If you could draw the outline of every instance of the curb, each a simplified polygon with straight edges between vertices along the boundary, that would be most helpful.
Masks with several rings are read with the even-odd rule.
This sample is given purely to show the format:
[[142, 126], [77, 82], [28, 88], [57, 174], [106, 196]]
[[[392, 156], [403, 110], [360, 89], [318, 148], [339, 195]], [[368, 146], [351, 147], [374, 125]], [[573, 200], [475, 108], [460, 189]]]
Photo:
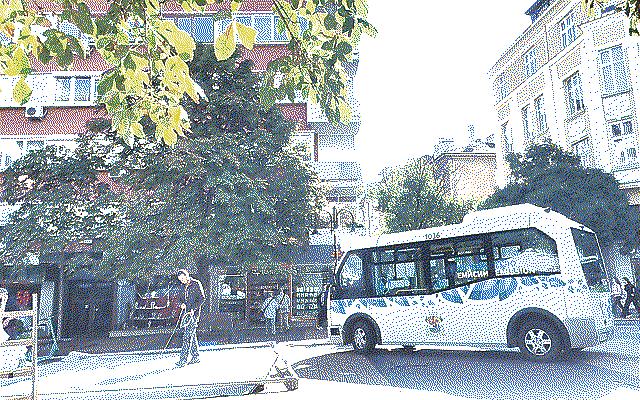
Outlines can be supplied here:
[[[97, 353], [87, 353], [75, 351], [70, 352], [67, 356], [62, 357], [63, 359], [68, 357], [79, 358], [87, 358], [100, 356], [109, 357], [139, 355], [173, 354], [181, 352], [179, 348], [171, 348], [164, 350], [144, 350], [125, 352]], [[256, 342], [254, 343], [228, 344], [220, 345], [211, 345], [203, 346], [198, 349], [201, 351], [216, 351], [240, 348], [264, 348], [269, 347], [274, 348], [276, 342]]]

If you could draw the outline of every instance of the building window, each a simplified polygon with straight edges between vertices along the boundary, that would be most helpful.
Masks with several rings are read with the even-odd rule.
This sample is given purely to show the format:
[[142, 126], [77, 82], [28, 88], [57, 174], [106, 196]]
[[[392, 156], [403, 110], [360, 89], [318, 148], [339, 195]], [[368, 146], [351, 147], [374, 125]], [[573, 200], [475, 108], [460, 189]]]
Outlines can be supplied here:
[[528, 105], [521, 109], [521, 113], [523, 126], [523, 131], [525, 138], [530, 138], [530, 130], [528, 118], [529, 118], [529, 107]]
[[504, 99], [508, 94], [505, 77], [504, 76], [504, 72], [497, 77], [496, 82], [496, 91], [500, 100]]
[[534, 101], [534, 106], [538, 131], [541, 133], [547, 131], [546, 116], [544, 106], [544, 101], [543, 96], [538, 96]]
[[619, 164], [622, 165], [634, 164], [637, 160], [637, 152], [635, 147], [630, 147], [632, 148], [627, 148], [620, 151], [619, 160]]
[[45, 144], [45, 140], [28, 140], [26, 143], [26, 152], [40, 150], [44, 148]]
[[92, 93], [96, 87], [94, 82], [92, 84], [92, 77], [82, 76], [80, 77], [56, 77], [56, 87], [55, 100], [62, 102], [69, 102], [73, 100], [75, 102], [90, 102], [92, 99]]
[[591, 160], [591, 149], [588, 137], [577, 142], [572, 145], [573, 152], [580, 158], [580, 162], [584, 168], [588, 168], [592, 165]]
[[195, 17], [193, 21], [192, 32], [193, 37], [196, 42], [207, 43], [211, 43], [214, 41], [213, 34], [214, 25], [213, 18], [207, 17]]
[[91, 77], [79, 77], [75, 79], [75, 83], [74, 100], [78, 102], [87, 102], [91, 100]]
[[536, 56], [535, 48], [531, 48], [526, 54], [525, 52], [524, 59], [525, 71], [526, 77], [530, 77], [531, 76], [537, 71], [537, 67]]
[[566, 94], [568, 110], [568, 115], [571, 116], [579, 112], [584, 110], [584, 104], [580, 78], [579, 73], [576, 73], [564, 81], [565, 90]]
[[56, 78], [56, 94], [55, 99], [58, 101], [70, 101], [70, 96], [71, 78], [65, 77]]
[[602, 94], [605, 96], [624, 92], [629, 90], [629, 77], [627, 68], [624, 57], [624, 53], [622, 47], [620, 45], [599, 51]]
[[[280, 17], [276, 16], [275, 15], [274, 24], [274, 40], [277, 41], [287, 41], [287, 37], [286, 28], [284, 25], [284, 23], [280, 23]], [[280, 28], [279, 25], [283, 25]]]
[[611, 124], [611, 132], [613, 138], [619, 137], [625, 135], [633, 134], [633, 126], [631, 120], [625, 121], [619, 121]]
[[[287, 42], [288, 38], [284, 28], [281, 32], [278, 28], [280, 19], [278, 16], [271, 14], [257, 14], [250, 14], [240, 15], [235, 18], [236, 21], [250, 27], [254, 28], [257, 32], [256, 37], [256, 43]], [[215, 31], [217, 36], [223, 33], [230, 23], [231, 19], [228, 19], [217, 22]], [[301, 32], [302, 32], [308, 29], [308, 21], [300, 17], [298, 21], [299, 23]]]
[[565, 48], [569, 45], [576, 39], [575, 26], [573, 16], [570, 12], [561, 22], [562, 47]]

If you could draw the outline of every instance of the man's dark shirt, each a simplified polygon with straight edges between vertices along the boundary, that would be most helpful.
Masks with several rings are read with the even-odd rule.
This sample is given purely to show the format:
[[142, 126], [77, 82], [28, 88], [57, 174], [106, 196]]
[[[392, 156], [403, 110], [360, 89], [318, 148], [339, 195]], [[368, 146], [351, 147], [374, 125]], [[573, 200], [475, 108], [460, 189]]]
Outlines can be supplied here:
[[191, 278], [190, 282], [186, 285], [185, 290], [182, 297], [183, 302], [186, 306], [185, 313], [187, 313], [193, 310], [197, 322], [199, 320], [201, 307], [204, 301], [205, 297], [203, 288], [201, 282], [196, 279]]

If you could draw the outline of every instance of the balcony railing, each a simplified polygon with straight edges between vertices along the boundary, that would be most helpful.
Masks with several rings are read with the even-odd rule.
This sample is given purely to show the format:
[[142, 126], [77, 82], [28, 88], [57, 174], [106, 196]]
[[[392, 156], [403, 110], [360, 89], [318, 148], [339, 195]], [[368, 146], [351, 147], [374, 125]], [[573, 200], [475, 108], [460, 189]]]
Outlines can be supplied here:
[[618, 172], [632, 170], [636, 169], [640, 169], [640, 162], [635, 160], [632, 161], [623, 163], [619, 162], [615, 164], [612, 168], [612, 172]]

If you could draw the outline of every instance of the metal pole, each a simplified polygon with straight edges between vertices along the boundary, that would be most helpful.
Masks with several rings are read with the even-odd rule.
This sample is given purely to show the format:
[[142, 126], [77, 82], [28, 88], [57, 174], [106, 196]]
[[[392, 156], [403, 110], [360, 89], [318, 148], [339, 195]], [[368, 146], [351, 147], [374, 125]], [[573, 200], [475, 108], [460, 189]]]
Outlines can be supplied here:
[[334, 206], [332, 211], [333, 211], [331, 215], [331, 228], [333, 236], [333, 241], [334, 269], [334, 273], [336, 273], [338, 264], [337, 243], [336, 231], [337, 227], [337, 222], [336, 207]]
[[371, 203], [367, 202], [367, 212], [368, 230], [368, 236], [371, 236], [371, 225], [370, 208], [370, 204]]
[[38, 296], [35, 292], [32, 296], [32, 309], [33, 313], [32, 322], [32, 354], [31, 358], [32, 364], [32, 400], [35, 400], [37, 397], [37, 386], [38, 372], [37, 367], [38, 337], [37, 339], [38, 327], [37, 329], [38, 323], [37, 321], [38, 317]]

